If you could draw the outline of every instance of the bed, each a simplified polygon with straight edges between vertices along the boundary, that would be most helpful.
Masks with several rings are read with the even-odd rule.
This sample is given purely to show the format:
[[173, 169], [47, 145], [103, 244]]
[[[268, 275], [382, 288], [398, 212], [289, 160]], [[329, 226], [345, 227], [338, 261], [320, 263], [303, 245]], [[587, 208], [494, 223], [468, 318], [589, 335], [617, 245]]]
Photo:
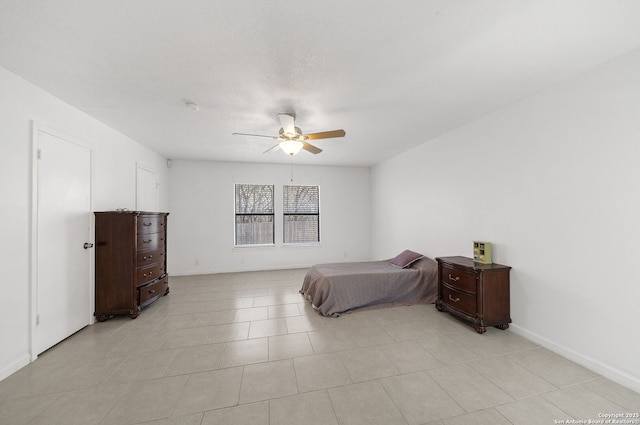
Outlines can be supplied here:
[[306, 274], [300, 292], [321, 315], [338, 317], [342, 314], [367, 307], [378, 307], [394, 305], [408, 305], [420, 303], [434, 303], [437, 297], [437, 263], [432, 259], [406, 249], [398, 256], [388, 260], [363, 262], [333, 263], [313, 265]]

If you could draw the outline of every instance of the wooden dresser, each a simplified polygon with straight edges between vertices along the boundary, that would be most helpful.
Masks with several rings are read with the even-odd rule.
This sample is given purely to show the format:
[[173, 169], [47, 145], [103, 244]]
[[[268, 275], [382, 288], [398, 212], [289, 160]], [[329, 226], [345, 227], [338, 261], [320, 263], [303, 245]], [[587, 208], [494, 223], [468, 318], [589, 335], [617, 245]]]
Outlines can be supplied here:
[[132, 319], [138, 316], [142, 308], [152, 303], [160, 297], [169, 293], [168, 278], [166, 266], [167, 228], [167, 213], [128, 211], [111, 211], [107, 212], [95, 212], [95, 315], [98, 321], [103, 321], [113, 315], [129, 315]]
[[509, 274], [511, 267], [498, 264], [483, 264], [475, 262], [470, 258], [457, 256], [436, 258], [438, 265], [438, 298], [436, 302], [436, 308], [440, 311], [446, 311], [471, 322], [478, 333], [484, 333], [489, 326], [495, 326], [503, 330], [508, 328], [511, 321], [510, 314], [510, 285]]

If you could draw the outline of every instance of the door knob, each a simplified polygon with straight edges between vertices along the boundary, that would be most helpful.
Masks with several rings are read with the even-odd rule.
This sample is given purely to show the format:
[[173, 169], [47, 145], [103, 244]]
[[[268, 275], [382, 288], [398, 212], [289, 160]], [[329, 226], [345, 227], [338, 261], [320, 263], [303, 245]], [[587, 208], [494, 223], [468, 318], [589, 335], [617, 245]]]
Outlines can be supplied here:
[[86, 249], [93, 248], [93, 243], [84, 243], [83, 248]]

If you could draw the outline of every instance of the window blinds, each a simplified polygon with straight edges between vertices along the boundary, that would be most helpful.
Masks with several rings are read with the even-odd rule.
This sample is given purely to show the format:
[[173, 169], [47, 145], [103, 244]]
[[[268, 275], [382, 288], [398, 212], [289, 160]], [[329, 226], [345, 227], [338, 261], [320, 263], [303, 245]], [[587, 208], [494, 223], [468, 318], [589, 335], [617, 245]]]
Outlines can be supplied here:
[[235, 184], [235, 245], [249, 245], [274, 244], [274, 185]]
[[284, 234], [283, 239], [284, 243], [306, 243], [319, 242], [320, 238], [319, 205], [319, 186], [291, 186], [285, 185], [283, 189], [283, 206]]

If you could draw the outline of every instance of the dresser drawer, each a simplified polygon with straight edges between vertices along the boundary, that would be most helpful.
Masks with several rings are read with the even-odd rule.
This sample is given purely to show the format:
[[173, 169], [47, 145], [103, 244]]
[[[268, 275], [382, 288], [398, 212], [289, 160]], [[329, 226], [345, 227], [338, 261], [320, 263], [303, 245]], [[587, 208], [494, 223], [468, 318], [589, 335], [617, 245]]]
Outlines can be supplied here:
[[476, 274], [471, 272], [462, 271], [443, 264], [442, 267], [442, 282], [456, 289], [474, 293], [476, 292]]
[[137, 234], [151, 233], [164, 232], [165, 224], [165, 219], [163, 216], [153, 215], [140, 215], [137, 220]]
[[166, 276], [162, 279], [147, 285], [138, 288], [138, 294], [139, 304], [142, 308], [147, 303], [158, 297], [163, 295], [166, 293], [168, 286], [168, 279]]
[[160, 249], [153, 251], [143, 251], [137, 252], [137, 267], [145, 267], [151, 264], [156, 263], [165, 263], [165, 253], [164, 249]]
[[471, 316], [476, 316], [476, 296], [454, 289], [445, 284], [446, 285], [442, 285], [442, 302]]
[[139, 234], [137, 238], [137, 250], [139, 251], [158, 250], [164, 247], [165, 233], [152, 233], [148, 234]]
[[164, 262], [160, 263], [157, 263], [148, 267], [142, 268], [136, 270], [137, 276], [136, 285], [139, 286], [147, 283], [160, 277], [165, 274], [164, 266]]

